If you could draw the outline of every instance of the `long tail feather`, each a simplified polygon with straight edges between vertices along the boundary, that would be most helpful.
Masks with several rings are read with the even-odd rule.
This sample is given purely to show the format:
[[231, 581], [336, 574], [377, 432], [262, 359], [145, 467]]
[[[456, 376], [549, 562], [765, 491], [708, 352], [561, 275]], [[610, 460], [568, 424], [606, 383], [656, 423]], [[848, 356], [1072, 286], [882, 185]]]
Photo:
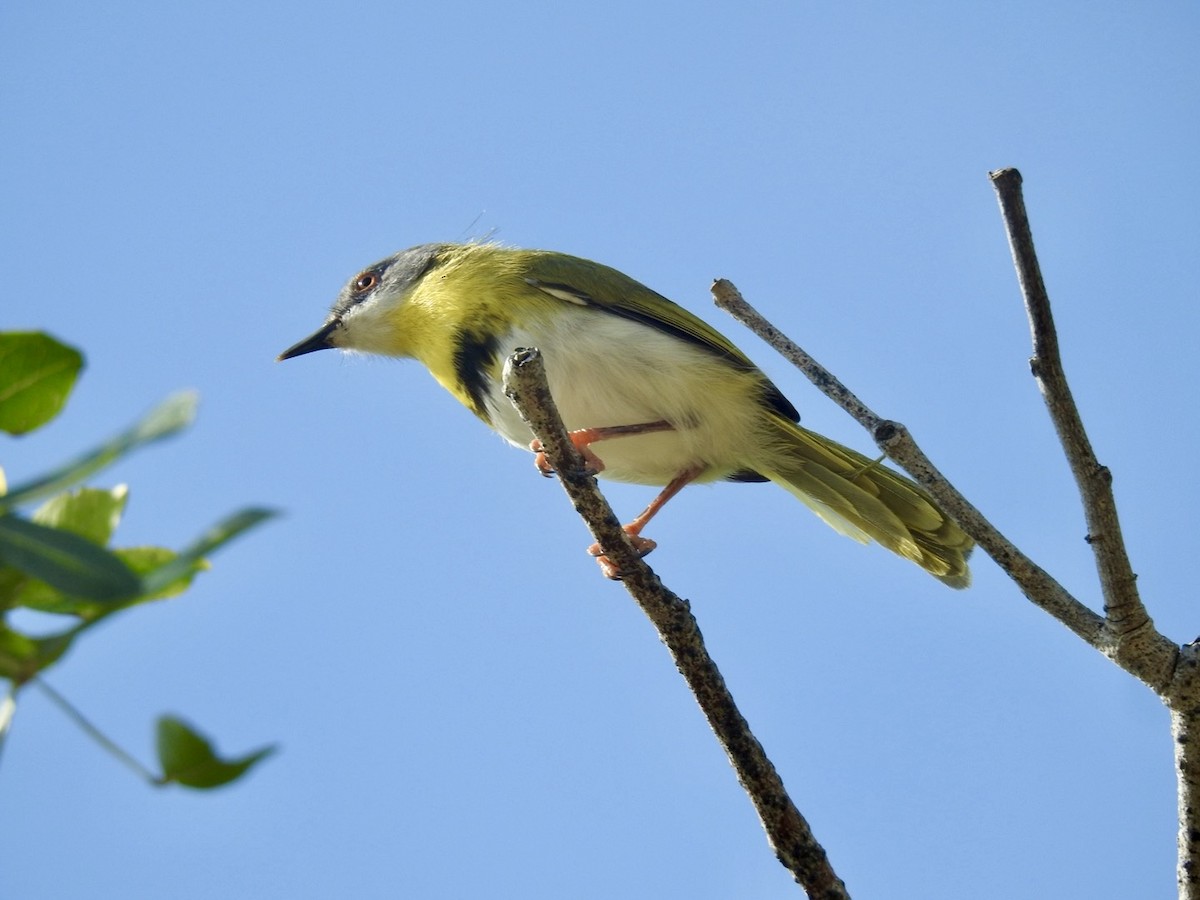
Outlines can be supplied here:
[[764, 476], [788, 490], [836, 530], [865, 544], [873, 539], [899, 555], [915, 563], [952, 588], [966, 588], [971, 581], [967, 560], [974, 543], [917, 484], [859, 453], [781, 418], [773, 421], [777, 433], [767, 440], [768, 461], [754, 467]]

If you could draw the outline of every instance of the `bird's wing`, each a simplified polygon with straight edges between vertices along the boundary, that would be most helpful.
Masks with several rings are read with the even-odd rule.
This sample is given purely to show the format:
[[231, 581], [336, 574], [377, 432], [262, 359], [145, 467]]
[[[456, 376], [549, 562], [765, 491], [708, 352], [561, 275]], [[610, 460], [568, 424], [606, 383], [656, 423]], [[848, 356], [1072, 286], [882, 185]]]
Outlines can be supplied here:
[[[714, 328], [687, 310], [619, 271], [592, 261], [556, 253], [536, 253], [531, 253], [525, 275], [526, 284], [562, 301], [599, 310], [641, 323], [671, 336], [691, 343], [728, 360], [737, 367], [749, 371], [758, 371], [754, 363], [728, 339]], [[799, 421], [799, 414], [789, 400], [763, 374], [765, 402], [780, 415], [794, 422]]]

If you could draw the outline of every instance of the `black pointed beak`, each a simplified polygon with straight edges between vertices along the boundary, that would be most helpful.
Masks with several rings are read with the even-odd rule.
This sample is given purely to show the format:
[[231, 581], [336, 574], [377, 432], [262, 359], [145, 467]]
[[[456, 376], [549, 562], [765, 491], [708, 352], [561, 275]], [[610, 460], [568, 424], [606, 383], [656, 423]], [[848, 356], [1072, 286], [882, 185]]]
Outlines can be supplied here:
[[297, 343], [284, 351], [277, 358], [278, 362], [320, 350], [333, 349], [335, 345], [330, 340], [332, 335], [340, 325], [340, 319], [333, 318], [313, 334]]

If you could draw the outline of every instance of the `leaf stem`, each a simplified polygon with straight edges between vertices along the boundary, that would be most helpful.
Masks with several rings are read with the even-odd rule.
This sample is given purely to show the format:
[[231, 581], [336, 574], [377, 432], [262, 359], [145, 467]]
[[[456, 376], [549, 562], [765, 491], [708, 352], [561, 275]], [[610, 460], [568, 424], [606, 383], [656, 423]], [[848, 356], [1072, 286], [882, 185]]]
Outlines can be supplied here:
[[164, 783], [156, 774], [144, 766], [135, 758], [111, 739], [89, 720], [61, 694], [42, 679], [36, 677], [31, 680], [45, 695], [56, 706], [79, 727], [109, 753], [143, 779], [153, 786], [160, 786]]

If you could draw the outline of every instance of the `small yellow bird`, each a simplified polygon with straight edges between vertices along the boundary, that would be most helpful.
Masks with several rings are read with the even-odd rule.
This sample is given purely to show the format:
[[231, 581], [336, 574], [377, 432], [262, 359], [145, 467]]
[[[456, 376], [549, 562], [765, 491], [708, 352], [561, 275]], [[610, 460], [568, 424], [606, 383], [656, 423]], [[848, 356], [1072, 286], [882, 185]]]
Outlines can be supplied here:
[[[873, 539], [957, 589], [971, 581], [966, 561], [974, 543], [917, 484], [861, 454], [799, 426], [797, 410], [753, 363], [724, 336], [684, 309], [615, 269], [563, 253], [509, 248], [491, 243], [435, 243], [409, 248], [364, 269], [343, 288], [322, 328], [280, 354], [280, 361], [318, 350], [335, 348], [417, 359], [463, 404], [515, 446], [537, 450], [532, 435], [502, 391], [503, 361], [519, 346], [541, 349], [552, 394], [577, 447], [600, 478], [665, 487], [655, 501], [625, 528], [643, 555], [655, 546], [640, 533], [650, 519], [685, 484], [716, 481], [772, 481], [792, 493], [837, 531], [864, 543]], [[535, 461], [545, 474], [549, 469], [540, 453]]]

